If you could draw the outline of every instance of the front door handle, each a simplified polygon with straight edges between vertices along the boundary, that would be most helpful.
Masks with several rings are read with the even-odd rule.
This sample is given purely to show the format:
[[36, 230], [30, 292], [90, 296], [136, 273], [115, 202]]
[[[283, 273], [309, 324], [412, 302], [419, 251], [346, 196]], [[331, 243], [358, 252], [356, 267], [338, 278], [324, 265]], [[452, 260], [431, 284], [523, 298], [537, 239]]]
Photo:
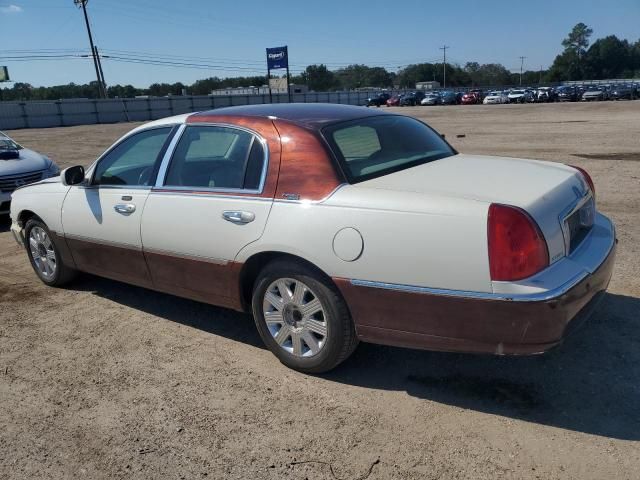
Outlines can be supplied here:
[[246, 224], [251, 222], [255, 219], [255, 215], [253, 212], [241, 211], [224, 211], [221, 216], [226, 220], [236, 224]]
[[114, 206], [115, 211], [119, 213], [124, 215], [128, 215], [132, 213], [136, 210], [136, 206], [133, 204], [118, 204]]

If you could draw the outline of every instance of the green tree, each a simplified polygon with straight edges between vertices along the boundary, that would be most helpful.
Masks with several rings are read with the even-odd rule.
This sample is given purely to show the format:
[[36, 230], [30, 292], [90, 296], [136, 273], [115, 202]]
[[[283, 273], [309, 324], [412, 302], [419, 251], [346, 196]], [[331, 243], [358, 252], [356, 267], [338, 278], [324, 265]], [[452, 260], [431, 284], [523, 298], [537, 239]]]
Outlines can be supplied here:
[[585, 78], [584, 56], [589, 43], [589, 39], [594, 31], [582, 22], [575, 25], [567, 37], [561, 42], [564, 49], [563, 53], [556, 57], [547, 77], [548, 81], [575, 80], [580, 80]]
[[589, 39], [593, 32], [594, 31], [581, 21], [573, 27], [567, 38], [562, 41], [562, 46], [567, 50], [573, 51], [577, 54], [578, 58], [582, 58], [585, 53], [587, 48], [589, 45]]
[[335, 75], [338, 80], [339, 84], [342, 89], [351, 89], [371, 87], [385, 87], [392, 86], [393, 82], [393, 76], [385, 69], [381, 67], [371, 67], [361, 64], [353, 64], [335, 71]]
[[298, 79], [294, 77], [294, 84], [299, 82], [307, 85], [311, 91], [325, 91], [334, 89], [337, 85], [337, 80], [335, 74], [331, 71], [323, 64], [316, 64], [307, 66]]
[[442, 81], [442, 69], [439, 74], [436, 71], [437, 69], [435, 64], [427, 63], [421, 63], [419, 64], [411, 64], [399, 71], [397, 77], [397, 81], [400, 87], [405, 88], [415, 88], [415, 84], [418, 82], [439, 80], [437, 81]]
[[625, 40], [620, 40], [616, 36], [612, 35], [595, 41], [588, 50], [585, 57], [585, 73], [588, 78], [598, 79], [615, 78], [622, 76], [624, 72], [632, 66], [632, 59], [633, 55], [631, 45]]

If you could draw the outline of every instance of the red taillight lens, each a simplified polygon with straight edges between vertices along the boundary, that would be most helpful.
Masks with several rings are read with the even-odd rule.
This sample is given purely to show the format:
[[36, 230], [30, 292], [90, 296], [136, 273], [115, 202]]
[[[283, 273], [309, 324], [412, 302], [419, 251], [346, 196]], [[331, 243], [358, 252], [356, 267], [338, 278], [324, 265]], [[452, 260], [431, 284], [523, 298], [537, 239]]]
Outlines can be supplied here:
[[488, 244], [490, 271], [491, 279], [498, 281], [514, 281], [529, 277], [549, 266], [549, 258], [547, 244], [539, 228], [533, 219], [524, 211], [516, 207], [498, 204], [491, 204], [489, 208], [488, 221]]
[[582, 175], [589, 186], [594, 198], [595, 198], [596, 193], [594, 183], [591, 177], [585, 169], [572, 165], [568, 165], [571, 167], [579, 171]]

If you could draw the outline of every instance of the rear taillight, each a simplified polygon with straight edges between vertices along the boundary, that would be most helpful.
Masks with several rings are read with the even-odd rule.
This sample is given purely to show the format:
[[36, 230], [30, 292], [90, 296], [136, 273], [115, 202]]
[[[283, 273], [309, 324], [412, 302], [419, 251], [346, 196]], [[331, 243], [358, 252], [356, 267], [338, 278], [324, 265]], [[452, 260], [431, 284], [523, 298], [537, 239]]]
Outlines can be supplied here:
[[594, 183], [591, 177], [587, 172], [586, 170], [580, 167], [572, 165], [568, 165], [571, 167], [579, 171], [589, 186], [589, 187], [595, 199], [596, 193]]
[[488, 218], [488, 248], [491, 279], [497, 281], [515, 281], [534, 275], [549, 265], [549, 256], [546, 242], [539, 228], [533, 219], [524, 211], [516, 207], [498, 204], [490, 204]]

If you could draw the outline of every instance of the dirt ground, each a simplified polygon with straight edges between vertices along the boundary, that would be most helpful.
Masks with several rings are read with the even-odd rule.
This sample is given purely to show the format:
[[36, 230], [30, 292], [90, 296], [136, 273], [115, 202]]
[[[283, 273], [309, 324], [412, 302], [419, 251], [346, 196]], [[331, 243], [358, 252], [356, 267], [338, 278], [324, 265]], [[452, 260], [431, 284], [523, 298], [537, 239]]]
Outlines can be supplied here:
[[[587, 168], [595, 179], [599, 208], [615, 220], [620, 241], [618, 259], [608, 296], [590, 321], [558, 349], [542, 357], [513, 358], [436, 353], [361, 344], [351, 359], [329, 375], [313, 377], [285, 369], [262, 345], [249, 316], [85, 275], [68, 289], [45, 288], [31, 271], [25, 253], [12, 241], [6, 220], [0, 224], [0, 478], [134, 478], [461, 479], [640, 479], [640, 101], [602, 103], [401, 108], [401, 112], [421, 117], [444, 134], [460, 152], [517, 156], [565, 162]], [[9, 131], [17, 140], [52, 157], [62, 166], [88, 164], [132, 124]]]

